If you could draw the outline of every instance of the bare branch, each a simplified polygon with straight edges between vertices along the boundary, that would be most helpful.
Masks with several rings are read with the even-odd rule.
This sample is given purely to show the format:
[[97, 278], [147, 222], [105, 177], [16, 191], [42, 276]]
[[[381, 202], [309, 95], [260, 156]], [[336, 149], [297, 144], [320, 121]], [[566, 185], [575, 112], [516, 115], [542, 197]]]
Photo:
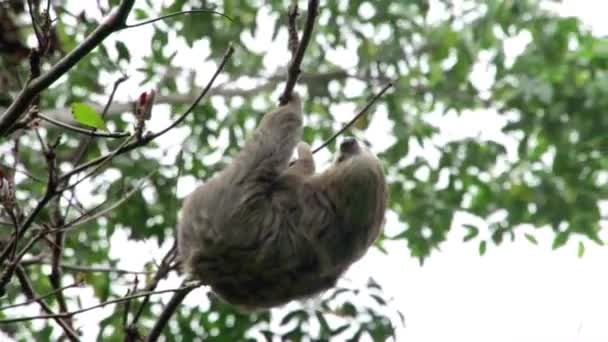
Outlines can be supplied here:
[[[10, 240], [6, 245], [0, 256], [0, 263], [4, 262], [14, 246], [25, 233], [31, 225], [38, 214], [54, 196], [62, 193], [66, 190], [77, 185], [82, 179], [73, 184], [67, 186], [59, 191], [55, 188], [57, 184], [61, 184], [76, 174], [88, 169], [104, 163], [118, 155], [122, 154], [149, 143], [149, 142], [171, 130], [183, 121], [194, 109], [207, 93], [213, 84], [215, 80], [233, 53], [234, 48], [230, 45], [221, 62], [213, 76], [201, 93], [188, 109], [173, 123], [158, 133], [149, 134], [142, 138], [131, 143], [127, 143], [113, 151], [81, 165], [57, 179], [53, 175], [49, 175], [49, 181], [45, 195], [38, 203], [34, 209], [19, 228], [19, 233]], [[29, 244], [21, 252], [0, 275], [0, 296], [4, 293], [4, 289], [20, 259], [22, 258], [38, 239], [49, 231], [45, 230], [42, 235], [31, 240]]]
[[352, 119], [341, 129], [324, 142], [323, 144], [313, 150], [313, 154], [325, 147], [349, 128], [364, 114], [369, 110], [369, 109], [392, 85], [392, 83], [389, 83], [383, 87], [381, 91], [377, 94], [367, 103], [365, 107], [358, 112], [353, 119]]
[[[21, 225], [19, 230], [19, 234], [13, 237], [10, 242], [6, 244], [6, 246], [0, 255], [0, 263], [4, 262], [13, 247], [13, 244], [16, 244], [18, 240], [22, 237], [25, 232], [31, 225], [38, 214], [46, 205], [53, 197], [53, 192], [47, 186], [47, 190], [43, 198], [38, 202], [36, 206]], [[4, 285], [0, 280], [0, 293], [2, 293]]]
[[131, 134], [128, 132], [114, 132], [116, 133], [108, 132], [101, 132], [94, 130], [86, 129], [70, 125], [61, 121], [56, 120], [52, 118], [41, 113], [37, 113], [36, 116], [54, 125], [77, 133], [86, 135], [91, 137], [108, 138], [123, 138], [128, 136]]
[[[62, 288], [62, 282], [63, 272], [60, 266], [61, 258], [64, 250], [65, 234], [63, 231], [56, 231], [53, 235], [53, 240], [49, 243], [51, 252], [51, 273], [48, 275], [49, 281], [53, 289], [57, 290]], [[60, 197], [55, 197], [51, 205], [51, 218], [55, 227], [59, 226], [63, 224], [64, 219], [61, 215], [60, 206]], [[59, 312], [66, 312], [68, 311], [66, 299], [62, 291], [57, 291], [55, 297], [59, 308]], [[66, 318], [65, 322], [71, 327], [73, 327], [72, 321]]]
[[[175, 265], [174, 262], [177, 256], [177, 245], [175, 242], [173, 245], [163, 258], [159, 267], [152, 280], [146, 287], [145, 291], [152, 291], [156, 289], [160, 280], [166, 277], [173, 267]], [[148, 303], [150, 297], [146, 296], [143, 300], [138, 310], [134, 316], [129, 328], [134, 329], [144, 309]]]
[[157, 341], [161, 334], [163, 329], [167, 324], [173, 314], [177, 309], [184, 299], [194, 288], [190, 287], [183, 286], [184, 288], [175, 292], [161, 313], [154, 326], [147, 337], [145, 341], [150, 342]]
[[[13, 208], [5, 208], [5, 209], [9, 216], [11, 220], [12, 224], [14, 228], [14, 236], [18, 236], [20, 234], [19, 231], [20, 225], [18, 219], [13, 210]], [[13, 248], [11, 252], [11, 256], [10, 259], [13, 260], [15, 259], [17, 250], [17, 244], [14, 244]]]
[[[19, 263], [23, 257], [40, 239], [46, 235], [47, 231], [42, 231], [32, 238], [28, 242], [19, 254], [15, 255], [15, 256], [2, 271], [0, 274], [0, 297], [4, 296], [6, 286], [11, 279], [15, 270], [20, 266]], [[16, 243], [15, 236], [12, 241], [8, 244], [4, 252], [12, 247], [12, 243]]]
[[[61, 189], [56, 191], [58, 193], [62, 193], [67, 190], [75, 188], [79, 184], [85, 180], [90, 177], [98, 171], [107, 163], [113, 159], [113, 157], [117, 155], [124, 147], [128, 145], [130, 141], [136, 137], [134, 135], [130, 136], [121, 143], [118, 148], [105, 155], [103, 160], [95, 166], [96, 167], [80, 179], [73, 183], [68, 185]], [[70, 177], [62, 177], [62, 183], [66, 182]]]
[[152, 135], [155, 137], [161, 136], [167, 132], [183, 122], [186, 118], [196, 107], [202, 99], [209, 91], [212, 85], [219, 74], [224, 67], [228, 60], [232, 55], [234, 51], [232, 44], [230, 44], [219, 66], [209, 82], [201, 93], [184, 113], [180, 117], [167, 127], [159, 132]]
[[43, 319], [65, 318], [73, 316], [110, 305], [119, 303], [146, 296], [175, 292], [190, 290], [194, 289], [203, 285], [199, 282], [189, 282], [189, 283], [178, 288], [169, 289], [153, 291], [146, 291], [131, 295], [111, 300], [95, 305], [70, 312], [53, 314], [30, 316], [15, 318], [4, 319], [0, 320], [0, 325], [5, 324], [28, 321]]
[[[177, 242], [176, 240], [172, 246], [163, 258], [151, 282], [147, 284], [146, 288], [147, 292], [156, 289], [161, 279], [165, 278], [172, 269], [176, 267], [177, 263], [175, 262], [177, 258]], [[149, 301], [150, 296], [145, 297], [134, 316], [130, 324], [126, 325], [126, 316], [124, 325], [128, 336], [137, 333], [137, 323]], [[183, 154], [181, 150], [176, 158], [176, 163], [178, 166], [182, 165]], [[177, 181], [180, 177], [182, 170], [179, 166], [176, 179], [175, 190], [177, 193]], [[161, 317], [165, 316], [165, 310], [162, 311]]]
[[[123, 147], [115, 153], [115, 156], [128, 152], [138, 147], [148, 144], [149, 142], [171, 130], [184, 120], [189, 115], [208, 92], [216, 78], [224, 67], [228, 60], [233, 55], [234, 48], [230, 45], [215, 73], [207, 85], [201, 93], [183, 114], [173, 123], [166, 128], [157, 133], [149, 134], [134, 142]], [[79, 166], [68, 172], [61, 177], [60, 181], [70, 177], [75, 174], [79, 173], [91, 167], [93, 167], [103, 162], [108, 155], [106, 154]]]
[[[319, 84], [325, 84], [335, 80], [340, 81], [352, 78], [368, 83], [379, 84], [383, 84], [391, 80], [383, 76], [373, 77], [368, 74], [351, 73], [346, 70], [337, 69], [332, 71], [315, 73], [307, 72], [302, 72], [298, 80], [299, 84], [313, 87]], [[251, 97], [261, 93], [274, 90], [279, 84], [285, 80], [285, 72], [280, 72], [266, 77], [258, 77], [260, 84], [251, 88], [243, 89], [230, 87], [226, 87], [222, 85], [211, 88], [206, 96], [219, 96], [228, 99], [235, 97]], [[157, 94], [155, 104], [182, 105], [192, 103], [199, 94], [187, 93], [179, 93], [177, 94]], [[107, 110], [104, 110], [105, 105], [97, 103], [88, 103], [100, 112], [107, 112], [107, 117], [115, 116], [127, 112], [132, 111], [134, 105], [130, 102], [115, 102], [110, 105]], [[45, 115], [59, 121], [73, 125], [79, 124], [73, 118], [68, 107], [51, 109], [44, 109]], [[245, 77], [254, 77], [254, 75], [241, 75]], [[44, 121], [42, 123], [49, 126], [51, 125]], [[428, 91], [425, 89], [418, 89], [421, 91]]]
[[134, 4], [135, 0], [123, 0], [115, 11], [111, 14], [87, 37], [73, 50], [56, 63], [49, 71], [33, 79], [21, 91], [9, 107], [0, 118], [0, 137], [4, 137], [11, 132], [11, 127], [19, 120], [30, 105], [37, 97], [41, 92], [47, 88], [68, 71], [83, 58], [87, 55], [105, 39], [111, 34], [121, 29], [125, 26], [126, 19]]
[[[63, 270], [71, 272], [96, 273], [115, 273], [119, 275], [125, 274], [148, 275], [152, 273], [151, 271], [134, 271], [120, 268], [116, 268], [109, 266], [93, 266], [77, 265], [65, 263], [60, 263], [60, 266]], [[31, 265], [44, 264], [50, 264], [51, 262], [47, 259], [40, 256], [27, 259], [23, 259], [20, 264], [26, 267]]]
[[220, 12], [208, 9], [194, 9], [196, 10], [191, 10], [176, 12], [165, 15], [138, 23], [125, 25], [123, 29], [139, 27], [159, 21], [161, 21], [169, 18], [187, 14], [207, 13], [212, 14], [216, 14], [221, 16], [227, 19], [231, 22], [233, 22], [232, 18]]
[[[65, 224], [61, 229], [64, 230], [68, 230], [75, 227], [91, 221], [100, 217], [105, 216], [124, 203], [129, 199], [136, 193], [140, 191], [144, 188], [144, 182], [142, 182], [140, 186], [136, 187], [125, 194], [117, 201], [110, 206], [97, 212], [92, 212], [98, 209], [101, 205], [91, 210], [77, 218]], [[145, 177], [146, 179], [159, 170], [153, 170], [149, 175]]]
[[0, 306], [0, 311], [5, 311], [3, 310], [11, 309], [16, 307], [29, 305], [35, 302], [39, 302], [43, 299], [53, 296], [58, 292], [61, 292], [67, 289], [78, 287], [82, 286], [83, 282], [76, 282], [78, 283], [73, 283], [69, 285], [67, 285], [49, 292], [43, 295], [38, 296], [34, 298], [28, 299], [27, 301], [19, 303], [8, 305], [1, 307]]
[[315, 21], [318, 12], [319, 0], [309, 0], [306, 24], [303, 32], [301, 41], [299, 42], [297, 51], [295, 52], [289, 65], [286, 84], [283, 92], [279, 99], [280, 105], [285, 105], [290, 99], [297, 80], [300, 75], [300, 66], [302, 62], [305, 51], [310, 41]]
[[[94, 138], [93, 136], [89, 136], [84, 143], [79, 146], [74, 153], [71, 159], [73, 164], [76, 165], [80, 163], [86, 154]], [[115, 81], [111, 92], [101, 114], [101, 118], [105, 118], [110, 107], [112, 103], [119, 86], [128, 79], [128, 76], [123, 75]], [[73, 201], [75, 198], [75, 191], [73, 187], [70, 192], [70, 196], [68, 200], [68, 204], [66, 207], [64, 215], [67, 219], [70, 210], [73, 205]], [[67, 178], [62, 185], [66, 185], [71, 179]], [[96, 132], [95, 128], [89, 131], [92, 132]]]
[[[22, 267], [18, 266], [16, 272], [21, 285], [23, 291], [27, 298], [31, 300], [35, 300], [47, 314], [51, 315], [55, 315], [52, 309], [41, 299], [36, 300], [37, 296], [29, 279], [25, 271]], [[61, 317], [52, 317], [56, 322], [63, 330], [67, 337], [72, 341], [79, 341], [78, 335], [70, 326], [68, 322]]]
[[125, 274], [144, 275], [148, 275], [153, 272], [147, 271], [136, 271], [118, 268], [111, 267], [93, 266], [86, 266], [67, 264], [63, 263], [59, 266], [67, 271], [89, 273], [115, 273], [120, 275]]
[[296, 54], [299, 44], [299, 38], [297, 28], [297, 23], [296, 21], [299, 14], [297, 0], [293, 0], [289, 10], [288, 15], [288, 36], [289, 34], [288, 47], [289, 50], [292, 54], [292, 58]]

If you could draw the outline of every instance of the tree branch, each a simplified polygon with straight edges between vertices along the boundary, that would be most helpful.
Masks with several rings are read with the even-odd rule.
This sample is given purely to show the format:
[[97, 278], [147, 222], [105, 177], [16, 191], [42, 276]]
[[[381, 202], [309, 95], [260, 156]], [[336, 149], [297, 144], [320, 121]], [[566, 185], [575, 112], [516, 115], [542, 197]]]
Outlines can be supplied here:
[[202, 285], [198, 281], [178, 288], [153, 291], [146, 291], [131, 295], [111, 300], [95, 305], [70, 312], [53, 314], [30, 316], [5, 319], [0, 320], [0, 324], [5, 324], [28, 321], [43, 319], [68, 318], [85, 312], [104, 307], [108, 305], [120, 303], [141, 297], [166, 293], [177, 292], [186, 290], [190, 291]]
[[152, 342], [157, 341], [161, 334], [164, 328], [167, 324], [171, 317], [177, 309], [186, 296], [195, 288], [193, 287], [188, 287], [184, 286], [184, 288], [175, 292], [174, 293], [170, 300], [164, 308], [152, 329], [146, 339], [147, 342]]
[[[39, 303], [42, 309], [50, 316], [58, 316], [53, 311], [40, 297], [36, 295], [32, 285], [26, 273], [22, 267], [18, 265], [16, 272], [21, 285], [23, 291], [25, 295], [29, 300], [33, 300]], [[79, 341], [78, 334], [70, 327], [69, 323], [64, 320], [64, 317], [50, 317], [61, 327], [68, 338], [72, 341]]]
[[285, 105], [290, 99], [297, 80], [301, 72], [300, 66], [304, 56], [305, 51], [310, 41], [316, 17], [318, 13], [319, 1], [317, 0], [309, 0], [308, 5], [308, 9], [306, 21], [306, 25], [303, 32], [302, 37], [298, 45], [298, 49], [294, 54], [288, 68], [288, 72], [286, 84], [283, 92], [279, 99], [280, 105]]
[[144, 21], [138, 23], [125, 25], [123, 29], [139, 27], [159, 21], [178, 16], [186, 14], [192, 14], [203, 13], [216, 14], [221, 16], [227, 19], [231, 22], [233, 22], [233, 19], [225, 14], [217, 11], [206, 9], [194, 9], [196, 10], [191, 10], [176, 12], [165, 15], [159, 17]]
[[[213, 76], [201, 93], [188, 109], [173, 123], [161, 131], [157, 133], [147, 135], [141, 139], [125, 145], [115, 150], [86, 163], [80, 165], [62, 176], [57, 180], [56, 184], [61, 184], [66, 180], [76, 174], [105, 162], [109, 159], [132, 150], [136, 148], [147, 144], [175, 127], [185, 119], [194, 109], [204, 97], [223, 68], [235, 50], [230, 45], [227, 51]], [[26, 219], [19, 229], [19, 236], [15, 236], [7, 245], [0, 255], [0, 262], [6, 259], [13, 243], [17, 243], [17, 240], [23, 236], [38, 214], [55, 195], [63, 192], [65, 188], [58, 192], [52, 184], [48, 184], [45, 195]], [[0, 277], [0, 284], [1, 286], [4, 278]], [[69, 188], [75, 186], [75, 183], [66, 187]]]
[[321, 145], [313, 150], [313, 154], [317, 152], [325, 147], [339, 136], [345, 131], [353, 125], [362, 115], [366, 113], [369, 109], [392, 85], [392, 83], [389, 83], [383, 87], [381, 91], [377, 94], [366, 104], [364, 108], [359, 111], [345, 126], [333, 135], [328, 139]]
[[108, 132], [100, 132], [95, 130], [87, 129], [82, 128], [70, 125], [61, 121], [56, 120], [52, 118], [41, 113], [37, 113], [36, 116], [41, 118], [41, 119], [50, 123], [54, 125], [77, 133], [86, 135], [90, 137], [109, 138], [123, 138], [128, 136], [131, 134], [128, 132], [114, 132], [116, 133]]
[[[91, 221], [100, 217], [105, 216], [124, 203], [129, 199], [135, 194], [140, 191], [144, 188], [145, 182], [141, 181], [140, 185], [130, 190], [125, 194], [117, 201], [108, 207], [100, 209], [105, 202], [103, 202], [97, 206], [89, 210], [85, 213], [69, 222], [64, 225], [61, 229], [64, 230], [69, 230], [75, 227]], [[158, 170], [153, 170], [150, 174], [145, 177], [145, 181], [154, 173], [158, 172]]]
[[[89, 266], [70, 264], [61, 262], [59, 266], [64, 270], [70, 272], [93, 273], [115, 273], [120, 275], [124, 274], [145, 275], [149, 275], [153, 272], [149, 271], [135, 271], [107, 266]], [[21, 261], [21, 265], [26, 267], [30, 265], [39, 264], [50, 264], [50, 261], [42, 257], [33, 257], [35, 258], [25, 259]]]
[[[73, 283], [69, 285], [67, 285], [49, 292], [44, 295], [41, 295], [27, 300], [27, 301], [15, 304], [8, 305], [1, 307], [0, 306], [0, 311], [2, 311], [10, 309], [21, 306], [25, 306], [33, 303], [41, 301], [41, 300], [49, 297], [54, 295], [58, 292], [61, 292], [67, 289], [82, 286], [83, 282], [76, 282], [78, 283]], [[27, 298], [27, 293], [26, 296]]]
[[[228, 60], [232, 55], [235, 49], [230, 45], [215, 73], [204, 89], [200, 94], [184, 113], [173, 123], [159, 132], [147, 135], [136, 141], [121, 148], [114, 153], [115, 156], [123, 154], [146, 144], [164, 134], [175, 127], [187, 117], [207, 94], [216, 78], [223, 69]], [[93, 167], [103, 162], [108, 155], [106, 154], [79, 166], [68, 172], [61, 177], [60, 178], [60, 182], [64, 179], [81, 172], [91, 167]]]
[[[164, 256], [158, 269], [150, 283], [146, 285], [145, 291], [151, 291], [155, 290], [159, 283], [161, 279], [165, 278], [171, 270], [175, 264], [174, 262], [177, 256], [177, 245], [175, 242], [168, 252]], [[127, 329], [130, 330], [134, 330], [136, 327], [136, 325], [149, 301], [150, 296], [146, 296], [139, 307]], [[181, 284], [184, 285], [185, 283]]]
[[34, 99], [44, 90], [52, 84], [69, 70], [96, 47], [106, 38], [111, 34], [123, 28], [129, 13], [134, 5], [135, 0], [123, 0], [115, 11], [111, 14], [86, 38], [78, 46], [59, 61], [49, 70], [45, 73], [31, 80], [21, 91], [9, 107], [0, 118], [0, 137], [4, 137], [11, 132], [11, 128], [23, 115]]
[[[384, 83], [390, 80], [385, 77], [371, 77], [370, 75], [351, 73], [345, 70], [338, 69], [333, 71], [316, 73], [302, 72], [298, 81], [302, 85], [313, 87], [319, 84], [325, 84], [335, 80], [340, 81], [350, 78], [356, 79], [368, 83]], [[277, 85], [284, 81], [285, 77], [284, 71], [261, 79], [264, 81], [256, 86], [246, 89], [232, 88], [221, 86], [211, 88], [206, 96], [219, 96], [229, 99], [235, 97], [251, 97], [267, 91], [271, 91], [277, 88]], [[170, 94], [166, 95], [156, 94], [155, 104], [182, 105], [192, 103], [199, 94], [185, 93], [180, 94]], [[107, 117], [115, 116], [127, 112], [132, 111], [133, 107], [132, 102], [114, 102], [104, 111], [104, 105], [99, 103], [89, 103], [99, 112], [107, 112]], [[52, 109], [44, 109], [45, 115], [55, 120], [69, 124], [73, 126], [78, 124], [73, 118], [68, 107]], [[250, 75], [242, 75], [246, 77], [254, 77]], [[50, 125], [44, 121], [43, 124]]]
[[[47, 187], [47, 190], [43, 198], [38, 202], [36, 206], [21, 225], [18, 230], [18, 234], [12, 237], [12, 238], [6, 245], [4, 249], [0, 255], [0, 263], [3, 263], [6, 259], [14, 246], [17, 242], [31, 225], [38, 214], [46, 205], [53, 197], [53, 191]], [[0, 276], [0, 298], [4, 291], [4, 278]], [[5, 280], [8, 282], [8, 279]], [[14, 260], [10, 263], [14, 262]]]

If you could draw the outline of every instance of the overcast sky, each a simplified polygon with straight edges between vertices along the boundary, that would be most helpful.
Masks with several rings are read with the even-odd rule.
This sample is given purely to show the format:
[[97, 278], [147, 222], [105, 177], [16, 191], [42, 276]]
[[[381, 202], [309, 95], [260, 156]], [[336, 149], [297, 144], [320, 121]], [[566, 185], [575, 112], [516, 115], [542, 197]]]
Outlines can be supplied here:
[[[517, 233], [521, 237], [513, 243], [506, 241], [498, 248], [489, 248], [485, 256], [479, 257], [476, 243], [462, 243], [464, 229], [451, 230], [447, 243], [441, 245], [442, 252], [433, 254], [422, 267], [408, 257], [409, 252], [403, 244], [395, 243], [389, 248], [390, 256], [384, 256], [373, 250], [357, 267], [375, 275], [405, 314], [407, 326], [401, 332], [404, 341], [565, 341], [608, 341], [608, 249], [586, 241], [586, 251], [583, 258], [576, 257], [578, 240], [573, 239], [563, 248], [557, 251], [551, 249], [553, 233], [547, 230], [535, 231], [525, 228]], [[603, 0], [572, 0], [555, 7], [561, 14], [580, 17], [597, 35], [606, 35], [608, 31], [608, 2]], [[450, 122], [453, 131], [469, 130], [474, 121], [468, 122], [466, 115], [462, 123]], [[525, 232], [533, 232], [540, 242], [539, 246], [534, 246], [522, 237]], [[608, 236], [605, 229], [602, 234], [604, 241]]]

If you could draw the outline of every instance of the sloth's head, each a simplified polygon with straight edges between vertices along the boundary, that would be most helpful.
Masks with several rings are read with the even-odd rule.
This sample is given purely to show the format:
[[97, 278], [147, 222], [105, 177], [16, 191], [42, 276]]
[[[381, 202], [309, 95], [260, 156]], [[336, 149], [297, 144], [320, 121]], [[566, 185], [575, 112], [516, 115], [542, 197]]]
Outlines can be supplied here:
[[368, 211], [373, 208], [373, 211], [384, 212], [386, 204], [386, 186], [385, 179], [380, 162], [376, 156], [365, 146], [352, 137], [348, 137], [343, 140], [339, 147], [339, 151], [329, 172], [332, 179], [331, 183], [336, 184], [340, 190], [340, 195], [350, 208], [356, 208], [355, 211], [359, 210]]
[[385, 178], [380, 161], [364, 144], [353, 138], [345, 138], [340, 144], [333, 163], [319, 178], [322, 182], [324, 192], [329, 197], [340, 223], [336, 226], [336, 230], [340, 232], [337, 236], [342, 240], [342, 244], [332, 252], [339, 260], [340, 255], [347, 260], [356, 260], [362, 255], [378, 236], [381, 230], [387, 203], [387, 190]]
[[356, 155], [360, 154], [363, 152], [368, 152], [366, 148], [361, 146], [355, 138], [351, 137], [346, 137], [340, 145], [338, 153], [335, 160], [335, 163], [340, 163], [345, 161]]
[[361, 163], [373, 168], [380, 168], [380, 163], [376, 156], [364, 145], [352, 137], [347, 137], [340, 143], [339, 150], [334, 160], [334, 165], [344, 164], [345, 167], [347, 164], [356, 162]]

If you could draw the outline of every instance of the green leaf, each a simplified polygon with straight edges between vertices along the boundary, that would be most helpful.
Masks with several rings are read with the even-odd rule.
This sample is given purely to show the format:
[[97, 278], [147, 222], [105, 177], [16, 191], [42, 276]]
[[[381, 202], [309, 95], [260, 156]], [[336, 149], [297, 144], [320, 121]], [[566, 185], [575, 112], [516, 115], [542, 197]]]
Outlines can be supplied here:
[[147, 19], [149, 16], [147, 12], [142, 9], [136, 8], [138, 9], [134, 9], [134, 15], [135, 19], [140, 20]]
[[581, 240], [578, 245], [578, 249], [577, 254], [579, 258], [583, 256], [585, 252], [585, 247], [583, 242]]
[[466, 235], [464, 236], [463, 241], [465, 242], [469, 241], [477, 236], [479, 232], [479, 229], [476, 227], [472, 225], [468, 224], [463, 224], [463, 228], [464, 227], [468, 230]]
[[71, 107], [72, 115], [77, 122], [84, 125], [95, 128], [100, 129], [105, 129], [105, 122], [97, 111], [91, 106], [85, 103], [77, 102], [73, 103]]
[[331, 335], [334, 336], [336, 336], [340, 334], [349, 328], [351, 325], [347, 323], [331, 331]]
[[487, 245], [486, 241], [481, 241], [479, 245], [479, 253], [482, 257], [484, 255], [486, 251]]
[[532, 234], [527, 233], [523, 235], [525, 236], [525, 238], [531, 243], [535, 245], [538, 245], [538, 241], [537, 240]]
[[552, 249], [557, 249], [563, 246], [567, 241], [569, 237], [569, 234], [564, 232], [559, 232], [555, 237], [552, 245]]
[[119, 59], [123, 59], [129, 62], [131, 57], [128, 49], [124, 43], [120, 41], [115, 42], [115, 46], [117, 50]]
[[307, 318], [308, 316], [307, 312], [304, 310], [296, 310], [292, 312], [291, 312], [284, 316], [280, 323], [282, 326], [285, 325], [294, 319], [301, 321]]
[[358, 310], [353, 304], [349, 302], [345, 302], [337, 311], [339, 314], [344, 316], [351, 317], [356, 317]]
[[374, 288], [380, 290], [382, 289], [380, 285], [371, 277], [370, 277], [367, 282], [367, 287], [370, 288]]
[[370, 297], [374, 299], [377, 303], [381, 305], [385, 305], [387, 304], [385, 300], [381, 297], [375, 294], [370, 294]]

